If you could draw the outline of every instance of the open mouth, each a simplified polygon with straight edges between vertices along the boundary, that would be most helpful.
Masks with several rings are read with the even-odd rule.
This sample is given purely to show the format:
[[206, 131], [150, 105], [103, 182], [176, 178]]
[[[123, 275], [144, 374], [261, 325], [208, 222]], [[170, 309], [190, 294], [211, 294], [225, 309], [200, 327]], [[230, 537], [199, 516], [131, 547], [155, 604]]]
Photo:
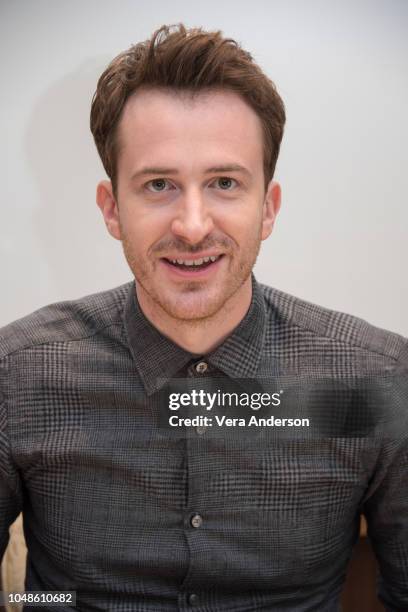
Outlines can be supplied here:
[[197, 259], [193, 260], [174, 259], [162, 258], [166, 263], [177, 269], [186, 271], [197, 272], [204, 269], [208, 268], [213, 265], [223, 257], [223, 255], [218, 255], [216, 256], [210, 256]]

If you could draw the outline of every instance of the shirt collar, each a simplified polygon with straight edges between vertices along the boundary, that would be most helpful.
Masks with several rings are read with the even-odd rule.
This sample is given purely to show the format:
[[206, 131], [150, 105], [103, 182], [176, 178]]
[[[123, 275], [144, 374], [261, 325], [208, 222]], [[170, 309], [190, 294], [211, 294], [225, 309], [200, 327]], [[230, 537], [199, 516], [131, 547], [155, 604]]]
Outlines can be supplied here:
[[[198, 356], [185, 350], [166, 337], [153, 326], [143, 313], [137, 300], [135, 280], [130, 285], [124, 308], [124, 324], [131, 352], [148, 396], [156, 391], [168, 380], [191, 361], [197, 360]], [[232, 378], [243, 378], [252, 377], [256, 374], [264, 342], [266, 314], [265, 304], [262, 292], [252, 272], [252, 297], [250, 306], [245, 316], [229, 336], [218, 347], [204, 356], [207, 362]]]

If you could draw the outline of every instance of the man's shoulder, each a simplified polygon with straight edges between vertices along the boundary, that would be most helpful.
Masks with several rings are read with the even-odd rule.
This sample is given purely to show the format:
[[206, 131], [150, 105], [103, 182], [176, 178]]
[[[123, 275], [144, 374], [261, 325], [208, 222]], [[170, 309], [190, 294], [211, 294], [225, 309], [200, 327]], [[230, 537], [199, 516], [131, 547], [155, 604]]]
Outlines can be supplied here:
[[408, 365], [408, 339], [401, 335], [376, 326], [359, 317], [343, 312], [334, 310], [308, 301], [272, 287], [260, 283], [260, 287], [265, 299], [269, 321], [294, 335], [296, 329], [305, 340], [309, 338], [311, 342], [318, 342], [324, 340], [335, 345], [353, 350], [376, 354], [392, 361], [404, 360]]
[[133, 280], [111, 289], [83, 296], [76, 299], [60, 301], [46, 305], [25, 316], [14, 321], [0, 328], [0, 359], [17, 351], [47, 343], [74, 341], [96, 334], [106, 327], [120, 322], [124, 304]]

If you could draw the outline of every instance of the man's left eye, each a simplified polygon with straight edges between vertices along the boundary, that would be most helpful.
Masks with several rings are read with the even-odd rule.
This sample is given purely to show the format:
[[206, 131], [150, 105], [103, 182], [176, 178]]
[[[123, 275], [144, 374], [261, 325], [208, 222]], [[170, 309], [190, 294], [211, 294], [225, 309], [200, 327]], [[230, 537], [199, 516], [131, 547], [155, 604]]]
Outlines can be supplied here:
[[217, 179], [216, 178], [216, 183], [218, 183], [219, 188], [223, 190], [229, 190], [237, 184], [237, 180], [227, 177], [221, 177]]

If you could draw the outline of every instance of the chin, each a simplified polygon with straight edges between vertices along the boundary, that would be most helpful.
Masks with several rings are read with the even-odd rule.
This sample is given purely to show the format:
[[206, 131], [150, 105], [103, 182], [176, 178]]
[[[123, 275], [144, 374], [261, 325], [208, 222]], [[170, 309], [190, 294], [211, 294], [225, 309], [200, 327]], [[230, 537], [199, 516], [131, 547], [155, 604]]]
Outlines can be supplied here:
[[175, 319], [193, 322], [194, 321], [201, 321], [212, 317], [223, 308], [230, 295], [224, 293], [220, 294], [217, 292], [201, 292], [196, 290], [172, 297], [168, 296], [162, 299], [158, 298], [157, 302], [168, 315]]
[[173, 303], [167, 301], [166, 303], [161, 303], [161, 306], [166, 313], [175, 319], [193, 322], [194, 321], [201, 321], [209, 318], [215, 315], [223, 307], [223, 301], [214, 303], [200, 300], [197, 301], [189, 299], [187, 303], [181, 303], [181, 300], [178, 300]]

